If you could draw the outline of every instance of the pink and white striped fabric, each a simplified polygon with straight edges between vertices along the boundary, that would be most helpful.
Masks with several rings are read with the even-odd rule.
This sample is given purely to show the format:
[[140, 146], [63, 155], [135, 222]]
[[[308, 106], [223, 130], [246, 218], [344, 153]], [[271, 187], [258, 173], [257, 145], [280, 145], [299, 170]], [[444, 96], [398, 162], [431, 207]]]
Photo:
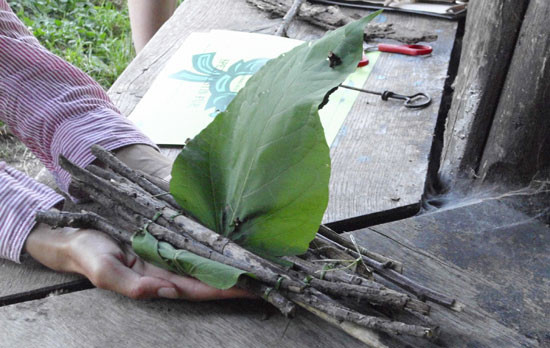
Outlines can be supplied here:
[[[6, 0], [0, 0], [0, 119], [8, 125], [13, 133], [26, 144], [29, 148], [53, 174], [62, 190], [67, 191], [70, 181], [69, 175], [58, 164], [58, 156], [62, 154], [83, 168], [95, 159], [90, 151], [91, 144], [99, 144], [109, 150], [136, 143], [156, 146], [119, 112], [99, 85], [85, 73], [43, 48], [11, 10]], [[48, 209], [61, 201], [62, 197], [51, 190], [0, 162], [0, 258], [6, 258], [18, 262], [24, 241], [34, 225], [34, 216], [37, 210]]]

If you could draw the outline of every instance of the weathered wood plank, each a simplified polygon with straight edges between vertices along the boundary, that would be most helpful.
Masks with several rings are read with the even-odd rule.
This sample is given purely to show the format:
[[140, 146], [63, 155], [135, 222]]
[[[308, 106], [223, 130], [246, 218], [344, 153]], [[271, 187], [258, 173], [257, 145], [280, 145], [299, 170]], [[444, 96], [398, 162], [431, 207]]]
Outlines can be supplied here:
[[43, 288], [67, 283], [81, 278], [79, 276], [71, 274], [64, 274], [50, 270], [29, 258], [25, 258], [21, 265], [7, 260], [0, 260], [0, 304], [7, 297], [16, 295], [17, 294], [33, 292]]
[[263, 319], [263, 303], [256, 301], [234, 301], [193, 303], [181, 301], [134, 301], [110, 292], [94, 289], [0, 308], [0, 334], [2, 347], [38, 347], [42, 348], [67, 347], [164, 347], [287, 347], [291, 348], [304, 347], [366, 347], [362, 344], [341, 331], [303, 311], [296, 318], [289, 321], [280, 315], [274, 315], [267, 320]]
[[502, 92], [481, 162], [480, 175], [484, 182], [499, 182], [515, 186], [525, 185], [534, 179], [550, 179], [550, 119], [549, 115], [550, 103], [550, 65], [548, 61], [550, 53], [550, 37], [548, 33], [548, 19], [550, 15], [550, 2], [543, 0], [532, 0], [529, 4]]
[[472, 1], [469, 5], [458, 76], [456, 78], [452, 104], [447, 120], [441, 161], [440, 176], [449, 185], [454, 185], [457, 179], [464, 177], [473, 177], [478, 169], [484, 147], [510, 63], [525, 11], [529, 2], [528, 0], [499, 0], [495, 1]]
[[332, 222], [360, 216], [392, 209], [397, 213], [401, 210], [409, 212], [418, 210], [425, 186], [432, 142], [451, 52], [454, 42], [457, 22], [439, 20], [435, 21], [411, 16], [399, 16], [392, 18], [403, 26], [417, 29], [423, 31], [436, 30], [439, 39], [431, 44], [434, 49], [432, 55], [426, 58], [405, 56], [394, 54], [385, 54], [381, 56], [366, 84], [369, 89], [389, 90], [405, 94], [413, 94], [421, 91], [431, 95], [434, 101], [429, 108], [421, 110], [406, 109], [397, 102], [383, 102], [378, 97], [364, 94], [359, 97], [344, 124], [331, 149], [332, 169], [330, 188], [330, 199], [324, 222]]
[[547, 226], [509, 207], [501, 201], [489, 200], [479, 203], [433, 213], [353, 232], [359, 243], [377, 252], [384, 253], [404, 262], [404, 273], [419, 282], [445, 294], [457, 297], [465, 306], [464, 311], [459, 313], [447, 311], [435, 305], [431, 317], [441, 325], [442, 333], [440, 341], [446, 346], [459, 347], [533, 347], [550, 345], [550, 330], [548, 326], [550, 294], [550, 254], [550, 231]]
[[[331, 151], [333, 171], [330, 184], [331, 194], [329, 207], [323, 221], [331, 222], [391, 209], [417, 207], [424, 191], [429, 155], [442, 92], [457, 24], [446, 20], [436, 20], [396, 14], [388, 14], [380, 16], [379, 21], [399, 22], [399, 26], [428, 32], [436, 31], [440, 38], [434, 43], [434, 54], [427, 58], [410, 57], [388, 54], [381, 57], [367, 83], [370, 89], [390, 89], [397, 92], [410, 93], [422, 90], [433, 96], [434, 102], [429, 108], [421, 111], [413, 111], [402, 108], [399, 102], [383, 102], [377, 96], [361, 95], [343, 126]], [[258, 32], [273, 33], [279, 24], [281, 19], [268, 19], [267, 15], [242, 0], [201, 2], [196, 0], [190, 0], [183, 3], [174, 16], [157, 34], [111, 88], [109, 94], [125, 115], [129, 114], [146, 91], [165, 63], [191, 32], [222, 28]], [[306, 40], [318, 38], [324, 31], [296, 20], [291, 26], [289, 32], [290, 37]], [[178, 149], [168, 148], [165, 152], [174, 158]], [[368, 13], [345, 9], [347, 13]]]

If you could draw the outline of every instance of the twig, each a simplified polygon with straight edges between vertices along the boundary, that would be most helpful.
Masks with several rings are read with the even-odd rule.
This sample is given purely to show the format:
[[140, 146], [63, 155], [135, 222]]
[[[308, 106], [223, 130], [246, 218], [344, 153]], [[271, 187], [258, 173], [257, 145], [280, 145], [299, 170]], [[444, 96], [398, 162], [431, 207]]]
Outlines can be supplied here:
[[286, 37], [287, 35], [287, 31], [290, 25], [297, 13], [301, 5], [303, 4], [304, 0], [294, 0], [290, 8], [283, 18], [281, 25], [278, 28], [275, 34], [277, 36], [281, 36]]
[[105, 219], [97, 214], [89, 212], [85, 213], [72, 213], [48, 211], [39, 211], [36, 215], [36, 221], [40, 223], [45, 223], [55, 228], [60, 227], [86, 228], [95, 229], [106, 233], [120, 242], [125, 242], [129, 241], [131, 237], [131, 233], [116, 228]]
[[388, 306], [394, 309], [403, 310], [407, 308], [425, 315], [429, 313], [430, 307], [426, 304], [420, 301], [413, 299], [406, 295], [386, 288], [378, 289], [368, 287], [364, 285], [360, 286], [356, 285], [331, 282], [317, 279], [311, 279], [310, 285], [326, 294], [341, 297], [354, 297], [358, 299], [363, 299], [375, 305], [384, 306]]
[[319, 279], [323, 279], [336, 282], [341, 282], [351, 284], [360, 285], [365, 279], [353, 274], [345, 272], [341, 270], [335, 269], [327, 270], [317, 266], [311, 262], [301, 259], [297, 257], [287, 257], [286, 259], [294, 264], [298, 269], [310, 274], [314, 277]]
[[[342, 12], [338, 6], [328, 6], [305, 3], [301, 8], [301, 12], [297, 14], [300, 19], [327, 30], [332, 30], [353, 21], [353, 19]], [[281, 16], [286, 16], [292, 5], [291, 0], [248, 0], [246, 1], [262, 10]]]
[[278, 309], [285, 317], [292, 318], [296, 315], [296, 306], [284, 296], [281, 292], [258, 281], [247, 277], [241, 277], [239, 280], [237, 285], [241, 288], [247, 290], [252, 293], [260, 297]]
[[161, 178], [156, 177], [148, 174], [140, 170], [137, 170], [138, 173], [143, 176], [152, 183], [154, 184], [160, 189], [165, 192], [170, 192], [169, 182]]

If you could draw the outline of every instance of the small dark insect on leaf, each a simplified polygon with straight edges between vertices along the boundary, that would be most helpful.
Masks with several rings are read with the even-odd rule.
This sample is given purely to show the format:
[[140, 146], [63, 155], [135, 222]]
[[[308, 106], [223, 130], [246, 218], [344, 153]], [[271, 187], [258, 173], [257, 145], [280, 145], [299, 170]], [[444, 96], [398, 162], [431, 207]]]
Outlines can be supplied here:
[[342, 61], [340, 57], [339, 57], [331, 51], [329, 51], [328, 55], [329, 63], [329, 67], [332, 68], [342, 64]]

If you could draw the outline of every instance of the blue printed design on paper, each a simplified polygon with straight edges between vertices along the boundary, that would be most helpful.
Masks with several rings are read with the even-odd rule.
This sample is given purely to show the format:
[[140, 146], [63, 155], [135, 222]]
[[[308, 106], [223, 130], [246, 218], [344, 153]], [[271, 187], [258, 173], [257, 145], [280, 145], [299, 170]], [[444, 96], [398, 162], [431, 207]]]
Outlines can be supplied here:
[[204, 109], [215, 108], [214, 112], [210, 114], [212, 117], [216, 116], [219, 112], [224, 111], [237, 93], [230, 89], [232, 81], [239, 76], [252, 75], [258, 71], [269, 59], [265, 58], [253, 59], [248, 61], [240, 60], [232, 65], [225, 71], [216, 68], [213, 63], [215, 52], [193, 55], [192, 62], [195, 72], [184, 70], [170, 76], [171, 78], [193, 82], [209, 83], [210, 97]]

